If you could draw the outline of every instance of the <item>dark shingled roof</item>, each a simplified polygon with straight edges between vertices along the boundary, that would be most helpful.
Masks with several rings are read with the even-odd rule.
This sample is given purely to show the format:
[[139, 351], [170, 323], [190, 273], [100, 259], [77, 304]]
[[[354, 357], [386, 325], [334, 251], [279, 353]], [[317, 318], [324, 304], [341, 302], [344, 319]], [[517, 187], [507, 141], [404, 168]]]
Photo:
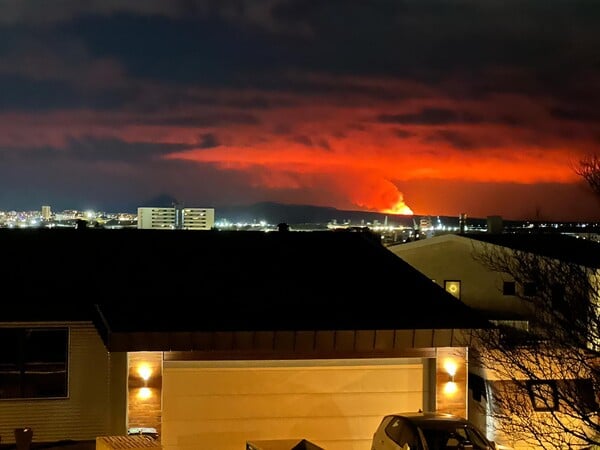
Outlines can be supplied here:
[[600, 268], [600, 243], [560, 233], [548, 233], [536, 232], [526, 233], [523, 232], [519, 233], [503, 233], [499, 234], [489, 233], [468, 233], [463, 236], [492, 244], [503, 246], [516, 250], [524, 251], [570, 263], [574, 263], [593, 268]]
[[38, 230], [0, 230], [0, 242], [4, 256], [0, 263], [0, 276], [5, 291], [14, 292], [12, 304], [6, 295], [0, 313], [0, 322], [26, 319], [41, 320], [46, 313], [48, 319], [93, 317], [113, 332], [210, 331], [461, 328], [489, 327], [487, 321], [385, 248], [376, 236], [367, 232], [262, 232], [119, 230], [42, 229]]

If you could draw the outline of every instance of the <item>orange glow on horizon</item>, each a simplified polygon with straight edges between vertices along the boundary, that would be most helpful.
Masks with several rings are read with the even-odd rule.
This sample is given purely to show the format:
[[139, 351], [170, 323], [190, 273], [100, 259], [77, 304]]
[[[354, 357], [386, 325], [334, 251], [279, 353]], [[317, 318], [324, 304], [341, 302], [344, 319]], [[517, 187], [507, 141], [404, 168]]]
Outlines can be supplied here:
[[[598, 142], [571, 123], [560, 123], [548, 114], [547, 106], [516, 95], [494, 94], [492, 109], [485, 99], [457, 101], [432, 87], [399, 80], [346, 78], [309, 75], [308, 80], [364, 88], [320, 97], [286, 92], [214, 90], [188, 92], [198, 98], [215, 98], [210, 104], [183, 103], [168, 110], [149, 111], [143, 115], [129, 111], [62, 110], [35, 113], [0, 113], [0, 143], [16, 154], [50, 146], [48, 153], [74, 160], [75, 169], [99, 168], [106, 174], [137, 174], [149, 164], [151, 176], [162, 172], [162, 163], [175, 173], [182, 167], [199, 168], [221, 174], [260, 195], [293, 200], [308, 199], [311, 203], [345, 209], [352, 207], [389, 214], [405, 215], [438, 213], [441, 206], [453, 214], [461, 213], [464, 203], [493, 209], [500, 199], [515, 205], [527, 201], [518, 212], [534, 208], [540, 196], [523, 199], [512, 195], [540, 185], [574, 185], [582, 181], [573, 170], [573, 162]], [[128, 158], [126, 150], [121, 154], [85, 156], [86, 140], [91, 139], [135, 145], [142, 143], [150, 147]], [[456, 112], [456, 120], [427, 120], [425, 112], [432, 109]], [[265, 101], [263, 107], [237, 109], [234, 104], [246, 99], [251, 105], [254, 98]], [[161, 189], [179, 188], [188, 182], [172, 176]], [[195, 194], [194, 188], [204, 189], [200, 181], [186, 192]], [[382, 90], [375, 98], [367, 96], [371, 89]], [[558, 198], [550, 195], [542, 201], [558, 203]], [[503, 197], [495, 195], [498, 185], [505, 189]]]
[[381, 211], [381, 212], [386, 213], [398, 215], [414, 215], [414, 214], [411, 208], [402, 201], [395, 205], [391, 208]]

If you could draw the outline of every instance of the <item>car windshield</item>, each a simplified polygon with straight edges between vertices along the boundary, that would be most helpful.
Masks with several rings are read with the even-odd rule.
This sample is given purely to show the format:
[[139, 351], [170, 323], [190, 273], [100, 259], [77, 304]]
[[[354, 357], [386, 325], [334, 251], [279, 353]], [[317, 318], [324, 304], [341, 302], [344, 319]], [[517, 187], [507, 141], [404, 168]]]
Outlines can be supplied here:
[[471, 444], [475, 450], [487, 450], [491, 448], [489, 444], [481, 434], [474, 428], [466, 424], [459, 424], [449, 422], [445, 423], [438, 423], [422, 424], [419, 428], [428, 446], [429, 450], [448, 450], [461, 449], [467, 444]]

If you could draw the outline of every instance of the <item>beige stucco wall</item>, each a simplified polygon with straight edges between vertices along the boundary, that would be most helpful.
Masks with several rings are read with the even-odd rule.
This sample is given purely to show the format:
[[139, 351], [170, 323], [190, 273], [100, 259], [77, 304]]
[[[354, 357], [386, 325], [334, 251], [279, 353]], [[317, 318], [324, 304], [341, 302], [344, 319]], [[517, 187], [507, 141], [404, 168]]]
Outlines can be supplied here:
[[490, 270], [474, 258], [483, 251], [482, 243], [457, 235], [448, 234], [408, 243], [391, 246], [388, 249], [444, 288], [444, 280], [461, 280], [461, 301], [472, 307], [483, 310], [511, 314], [518, 312], [526, 312], [522, 303], [517, 296], [502, 295], [503, 281], [513, 281], [507, 276]]
[[69, 397], [65, 399], [7, 400], [0, 400], [0, 435], [3, 443], [14, 443], [14, 428], [29, 427], [33, 429], [33, 442], [51, 442], [61, 440], [94, 440], [97, 436], [107, 434], [109, 426], [109, 358], [102, 341], [92, 323], [82, 322], [80, 323], [54, 323], [50, 324], [12, 323], [4, 326], [68, 326], [70, 338], [69, 349]]
[[110, 368], [110, 405], [109, 426], [108, 433], [112, 436], [126, 435], [127, 431], [127, 415], [128, 393], [128, 356], [126, 352], [112, 352], [109, 354]]

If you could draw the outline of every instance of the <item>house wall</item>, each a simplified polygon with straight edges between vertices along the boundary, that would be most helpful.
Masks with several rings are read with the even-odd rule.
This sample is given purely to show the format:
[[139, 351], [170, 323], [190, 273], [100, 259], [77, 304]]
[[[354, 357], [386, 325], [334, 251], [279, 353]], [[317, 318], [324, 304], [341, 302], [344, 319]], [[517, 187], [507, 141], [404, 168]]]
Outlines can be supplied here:
[[[161, 432], [162, 410], [162, 382], [163, 356], [162, 352], [130, 352], [128, 355], [128, 392], [127, 396], [128, 400], [127, 413], [127, 428], [138, 427], [146, 427], [155, 428], [160, 436]], [[140, 374], [140, 368], [147, 368], [149, 371], [149, 378], [145, 381]]]
[[112, 436], [123, 436], [127, 434], [127, 415], [128, 393], [128, 356], [126, 352], [112, 352], [109, 354], [110, 366], [110, 413], [109, 434]]
[[69, 328], [69, 397], [65, 399], [0, 400], [0, 436], [2, 443], [15, 443], [14, 428], [30, 427], [33, 431], [33, 442], [50, 442], [62, 440], [94, 440], [97, 436], [107, 434], [109, 426], [109, 357], [104, 345], [92, 323], [83, 322], [79, 323], [41, 323], [37, 324], [25, 323], [2, 324], [9, 327], [21, 326], [57, 326]]
[[516, 313], [524, 314], [528, 311], [516, 295], [502, 295], [503, 281], [513, 281], [508, 276], [490, 270], [475, 258], [483, 251], [484, 247], [482, 243], [463, 237], [455, 235], [444, 235], [422, 240], [388, 247], [388, 249], [444, 288], [444, 280], [461, 280], [461, 301], [474, 308], [491, 312], [512, 316]]

